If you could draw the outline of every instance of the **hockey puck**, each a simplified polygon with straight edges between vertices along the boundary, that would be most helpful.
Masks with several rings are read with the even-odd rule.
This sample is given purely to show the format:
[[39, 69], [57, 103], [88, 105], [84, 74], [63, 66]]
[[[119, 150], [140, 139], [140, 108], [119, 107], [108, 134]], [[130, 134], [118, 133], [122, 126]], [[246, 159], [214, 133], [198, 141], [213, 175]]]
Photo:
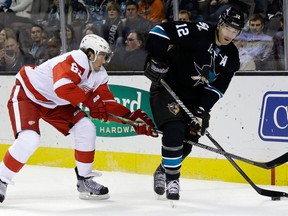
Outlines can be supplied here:
[[276, 200], [280, 200], [282, 198], [278, 197], [271, 197], [271, 200], [276, 201]]

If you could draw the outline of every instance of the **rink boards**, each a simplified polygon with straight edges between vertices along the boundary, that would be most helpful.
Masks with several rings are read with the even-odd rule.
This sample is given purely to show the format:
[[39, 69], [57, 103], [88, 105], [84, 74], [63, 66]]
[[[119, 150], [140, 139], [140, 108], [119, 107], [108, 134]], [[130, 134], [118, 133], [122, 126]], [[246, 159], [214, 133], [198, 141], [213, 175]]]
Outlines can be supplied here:
[[[288, 101], [287, 76], [264, 76], [235, 76], [226, 94], [215, 106], [211, 114], [211, 119], [209, 131], [213, 137], [217, 140], [226, 151], [256, 161], [269, 161], [283, 154], [288, 151]], [[137, 136], [130, 126], [113, 123], [105, 123], [98, 121], [93, 121], [97, 128], [95, 169], [104, 170], [114, 170], [135, 173], [152, 174], [155, 168], [160, 161], [161, 143], [161, 137], [155, 139], [144, 136]], [[232, 165], [222, 156], [194, 147], [190, 157], [183, 163], [182, 176], [190, 178], [218, 180], [236, 182], [245, 182]], [[30, 159], [27, 163], [47, 166], [66, 167], [75, 167], [72, 136], [65, 137], [45, 122], [41, 122], [41, 146]], [[149, 80], [142, 76], [110, 76], [110, 87], [118, 101], [132, 110], [140, 108], [151, 114], [149, 103]], [[0, 159], [1, 161], [7, 148], [14, 142], [6, 105], [12, 86], [15, 81], [13, 76], [0, 76], [0, 110], [1, 114], [0, 135]], [[259, 168], [236, 161], [256, 184], [267, 184], [288, 185], [287, 164], [278, 167], [272, 171]], [[200, 142], [213, 146], [205, 136]]]

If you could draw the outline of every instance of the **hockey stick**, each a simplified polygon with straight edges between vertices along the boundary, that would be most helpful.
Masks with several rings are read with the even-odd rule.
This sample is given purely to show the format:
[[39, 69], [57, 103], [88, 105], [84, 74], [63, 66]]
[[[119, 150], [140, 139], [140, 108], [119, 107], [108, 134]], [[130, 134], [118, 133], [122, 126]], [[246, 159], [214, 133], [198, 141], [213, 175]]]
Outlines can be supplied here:
[[190, 140], [184, 139], [184, 142], [209, 151], [225, 156], [227, 156], [246, 163], [262, 168], [267, 169], [271, 169], [281, 165], [287, 162], [288, 160], [288, 153], [286, 153], [278, 157], [277, 158], [267, 162], [259, 162], [248, 159], [225, 151], [220, 149], [217, 149], [201, 143], [197, 143]]
[[[265, 196], [271, 197], [272, 199], [273, 200], [277, 200], [281, 198], [279, 197], [288, 197], [288, 194], [284, 192], [276, 191], [269, 190], [258, 187], [237, 164], [231, 157], [226, 154], [224, 155], [226, 158], [233, 166], [242, 176], [254, 189], [258, 194]], [[187, 114], [190, 118], [193, 118], [194, 116], [183, 103], [176, 94], [170, 87], [162, 78], [160, 81], [163, 86], [168, 92], [176, 101]], [[208, 131], [206, 131], [206, 135], [211, 142], [220, 150], [225, 152], [225, 151], [220, 145], [211, 135]]]
[[[262, 168], [267, 169], [271, 169], [281, 165], [287, 162], [288, 160], [288, 152], [268, 162], [259, 162], [248, 159], [225, 151], [223, 151], [201, 143], [197, 143], [187, 139], [184, 139], [184, 142], [188, 144], [193, 145], [200, 148], [225, 156], [226, 155], [233, 158], [246, 163]], [[138, 124], [138, 122], [122, 117], [109, 113], [110, 116], [114, 118], [126, 123], [132, 126]], [[162, 133], [163, 132], [156, 129], [153, 130], [161, 135]]]
[[[114, 115], [116, 114], [109, 113], [108, 115], [123, 122], [128, 124], [132, 126], [136, 126], [140, 123], [142, 122], [140, 122], [134, 121], [127, 118], [126, 118], [120, 116]], [[158, 133], [162, 133], [161, 131], [154, 129], [154, 131]]]

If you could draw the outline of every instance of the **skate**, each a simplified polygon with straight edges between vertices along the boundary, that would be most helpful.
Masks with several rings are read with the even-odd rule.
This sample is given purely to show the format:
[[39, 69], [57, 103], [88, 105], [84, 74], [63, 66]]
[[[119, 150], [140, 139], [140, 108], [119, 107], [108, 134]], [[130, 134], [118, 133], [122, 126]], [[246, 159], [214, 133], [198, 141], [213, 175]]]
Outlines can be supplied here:
[[1, 180], [0, 178], [0, 203], [2, 203], [5, 199], [7, 187], [7, 183], [2, 181]]
[[179, 179], [175, 180], [169, 180], [166, 182], [167, 186], [166, 193], [166, 198], [169, 200], [179, 200], [180, 196], [179, 195], [180, 187], [179, 183]]
[[165, 192], [165, 186], [166, 178], [165, 171], [161, 164], [157, 167], [157, 168], [155, 172], [154, 173], [153, 178], [154, 176], [154, 189], [155, 193], [159, 196], [160, 194], [160, 196], [164, 194]]
[[92, 174], [86, 177], [79, 176], [78, 173], [77, 168], [75, 168], [76, 173], [78, 181], [77, 182], [77, 189], [79, 192], [79, 197], [80, 199], [89, 200], [104, 200], [110, 198], [109, 193], [108, 195], [109, 191], [108, 188], [100, 184], [93, 180], [93, 178], [96, 176]]

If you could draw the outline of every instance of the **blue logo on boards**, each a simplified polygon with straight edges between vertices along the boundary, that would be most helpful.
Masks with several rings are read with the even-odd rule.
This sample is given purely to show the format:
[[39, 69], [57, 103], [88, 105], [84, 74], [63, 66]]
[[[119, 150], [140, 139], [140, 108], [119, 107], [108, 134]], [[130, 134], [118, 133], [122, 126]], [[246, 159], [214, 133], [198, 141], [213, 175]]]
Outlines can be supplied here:
[[267, 141], [271, 141], [284, 142], [288, 141], [288, 92], [275, 92], [269, 91], [264, 95], [263, 99], [260, 119], [259, 130], [258, 132], [261, 139]]

